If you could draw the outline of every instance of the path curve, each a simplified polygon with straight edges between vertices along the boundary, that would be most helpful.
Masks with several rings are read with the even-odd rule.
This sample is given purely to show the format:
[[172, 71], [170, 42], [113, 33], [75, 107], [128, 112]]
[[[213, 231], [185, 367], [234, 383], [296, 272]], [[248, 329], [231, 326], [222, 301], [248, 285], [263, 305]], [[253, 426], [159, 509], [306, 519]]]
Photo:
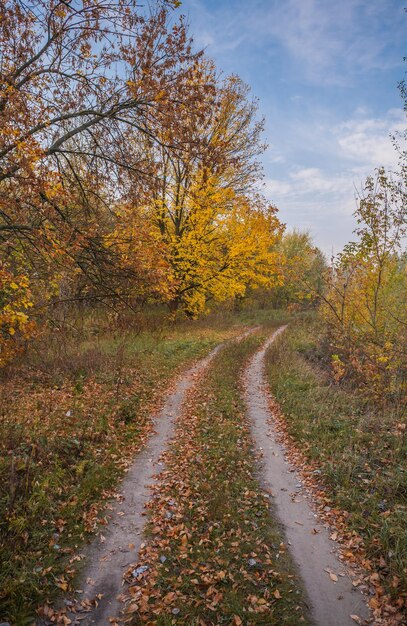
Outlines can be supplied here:
[[223, 344], [220, 344], [182, 376], [153, 421], [154, 433], [149, 439], [145, 448], [139, 453], [121, 485], [121, 495], [120, 502], [114, 502], [108, 526], [103, 528], [103, 539], [97, 536], [86, 552], [86, 564], [81, 576], [82, 583], [79, 603], [69, 615], [72, 624], [107, 626], [111, 624], [113, 618], [118, 616], [123, 605], [118, 597], [123, 591], [123, 573], [130, 564], [135, 562], [143, 539], [143, 529], [145, 525], [144, 506], [151, 496], [150, 488], [161, 456], [173, 434], [175, 420], [180, 411], [187, 393], [194, 385], [197, 378], [209, 364]]
[[[357, 616], [361, 621], [369, 619], [370, 615], [364, 596], [354, 587], [345, 567], [336, 554], [338, 546], [329, 538], [329, 531], [318, 518], [310, 502], [308, 495], [299, 490], [301, 480], [292, 465], [287, 461], [285, 448], [277, 440], [275, 429], [270, 424], [272, 416], [269, 406], [269, 399], [264, 370], [265, 355], [272, 342], [286, 329], [285, 325], [276, 331], [255, 354], [251, 360], [244, 375], [245, 385], [245, 398], [253, 436], [256, 446], [262, 455], [261, 476], [265, 489], [271, 489], [276, 515], [282, 526], [292, 556], [299, 570], [310, 604], [311, 616], [316, 626], [354, 626], [358, 621], [350, 616]], [[329, 571], [338, 578], [337, 583], [332, 580]]]

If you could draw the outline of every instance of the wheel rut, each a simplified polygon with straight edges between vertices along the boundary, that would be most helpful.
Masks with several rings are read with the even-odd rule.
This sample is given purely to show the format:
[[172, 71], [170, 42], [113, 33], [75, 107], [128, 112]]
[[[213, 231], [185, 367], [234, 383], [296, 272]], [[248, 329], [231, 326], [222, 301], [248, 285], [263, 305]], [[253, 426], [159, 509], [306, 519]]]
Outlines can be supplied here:
[[206, 357], [197, 362], [190, 370], [181, 377], [153, 421], [154, 433], [149, 439], [145, 448], [136, 458], [121, 485], [119, 501], [112, 502], [112, 509], [108, 525], [104, 528], [102, 537], [96, 538], [85, 552], [85, 566], [81, 576], [80, 592], [74, 605], [68, 616], [72, 624], [107, 626], [114, 623], [120, 612], [122, 605], [120, 596], [123, 590], [123, 574], [127, 566], [136, 560], [143, 538], [143, 530], [145, 525], [144, 508], [150, 497], [150, 488], [156, 473], [162, 469], [159, 465], [161, 456], [174, 433], [175, 419], [180, 412], [187, 393], [194, 385], [198, 377], [208, 366], [223, 344], [220, 344]]
[[278, 329], [253, 356], [244, 374], [245, 389], [244, 393], [254, 441], [261, 456], [260, 478], [265, 487], [273, 494], [273, 506], [271, 512], [280, 522], [292, 556], [303, 582], [305, 591], [309, 599], [311, 616], [316, 626], [355, 626], [355, 623], [363, 623], [371, 617], [364, 596], [352, 585], [352, 581], [344, 565], [337, 556], [338, 546], [329, 538], [329, 531], [317, 517], [308, 495], [301, 490], [301, 479], [288, 461], [285, 449], [277, 440], [277, 434], [272, 424], [272, 416], [269, 406], [269, 399], [264, 370], [265, 355], [272, 342], [287, 328], [283, 326]]

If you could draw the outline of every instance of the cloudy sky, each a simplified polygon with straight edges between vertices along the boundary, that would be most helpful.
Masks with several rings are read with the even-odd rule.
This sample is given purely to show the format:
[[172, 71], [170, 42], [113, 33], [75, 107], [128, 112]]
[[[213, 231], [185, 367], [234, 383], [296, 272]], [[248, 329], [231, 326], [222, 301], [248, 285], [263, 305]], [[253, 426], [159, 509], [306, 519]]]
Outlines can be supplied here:
[[405, 75], [406, 66], [402, 58], [407, 55], [407, 17], [402, 0], [184, 0], [180, 11], [187, 16], [197, 46], [203, 47], [225, 73], [237, 73], [251, 86], [253, 94], [259, 98], [260, 113], [266, 117], [266, 131], [269, 147], [263, 159], [265, 174], [265, 194], [280, 210], [280, 218], [289, 226], [309, 230], [317, 243], [326, 253], [337, 252], [352, 236], [355, 191], [367, 175], [380, 165], [395, 166], [398, 158], [388, 135], [405, 127], [405, 116], [397, 85]]

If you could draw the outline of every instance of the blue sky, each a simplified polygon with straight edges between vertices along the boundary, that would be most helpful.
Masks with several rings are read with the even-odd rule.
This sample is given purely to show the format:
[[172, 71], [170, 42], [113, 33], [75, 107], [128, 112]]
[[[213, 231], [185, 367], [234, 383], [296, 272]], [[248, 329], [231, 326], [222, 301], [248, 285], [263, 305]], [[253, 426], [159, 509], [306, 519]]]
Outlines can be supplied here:
[[280, 209], [280, 217], [288, 226], [309, 230], [317, 244], [328, 254], [339, 251], [352, 236], [354, 225], [355, 191], [367, 175], [380, 165], [394, 168], [398, 159], [388, 134], [405, 127], [405, 116], [397, 84], [406, 75], [403, 57], [407, 55], [407, 17], [402, 0], [184, 0], [180, 11], [187, 16], [197, 47], [203, 47], [225, 74], [237, 73], [251, 86], [253, 95], [259, 98], [259, 110], [266, 118], [266, 135], [269, 147], [263, 158], [265, 173], [265, 194]]

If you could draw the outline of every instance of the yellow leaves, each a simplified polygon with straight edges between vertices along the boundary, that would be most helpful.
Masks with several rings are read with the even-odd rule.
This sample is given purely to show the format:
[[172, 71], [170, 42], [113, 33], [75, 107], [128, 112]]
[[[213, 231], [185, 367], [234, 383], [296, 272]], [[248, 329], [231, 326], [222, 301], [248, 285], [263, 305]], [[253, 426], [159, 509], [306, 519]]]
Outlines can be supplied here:
[[21, 347], [21, 340], [29, 338], [32, 334], [34, 329], [34, 324], [30, 321], [26, 311], [32, 306], [31, 295], [28, 286], [28, 278], [24, 275], [13, 275], [9, 269], [4, 264], [0, 264], [0, 299], [1, 303], [0, 316], [0, 368], [11, 360]]
[[166, 98], [167, 94], [166, 91], [162, 90], [156, 94], [155, 98], [154, 98], [156, 102], [158, 102], [162, 101]]
[[65, 6], [61, 4], [54, 10], [54, 15], [57, 17], [61, 18], [65, 18], [67, 14], [67, 10]]
[[65, 592], [68, 590], [68, 582], [62, 577], [57, 581], [56, 586], [60, 589]]
[[402, 350], [404, 331], [404, 319], [403, 302], [407, 294], [407, 280], [404, 274], [403, 262], [394, 255], [386, 258], [384, 262], [380, 263], [364, 250], [356, 248], [339, 257], [327, 276], [327, 288], [321, 310], [323, 318], [329, 329], [332, 344], [338, 352], [332, 359], [332, 366], [335, 379], [339, 381], [344, 377], [345, 371], [359, 380], [367, 393], [378, 399], [396, 391], [403, 359]]
[[237, 295], [243, 296], [248, 287], [276, 284], [280, 278], [277, 266], [277, 257], [272, 247], [281, 235], [281, 226], [272, 207], [251, 206], [247, 198], [236, 194], [232, 189], [223, 186], [217, 178], [198, 170], [188, 192], [188, 201], [182, 206], [168, 206], [156, 200], [151, 218], [157, 229], [162, 235], [172, 269], [176, 290], [182, 300], [184, 308], [193, 316], [205, 309], [208, 299], [222, 301]]

